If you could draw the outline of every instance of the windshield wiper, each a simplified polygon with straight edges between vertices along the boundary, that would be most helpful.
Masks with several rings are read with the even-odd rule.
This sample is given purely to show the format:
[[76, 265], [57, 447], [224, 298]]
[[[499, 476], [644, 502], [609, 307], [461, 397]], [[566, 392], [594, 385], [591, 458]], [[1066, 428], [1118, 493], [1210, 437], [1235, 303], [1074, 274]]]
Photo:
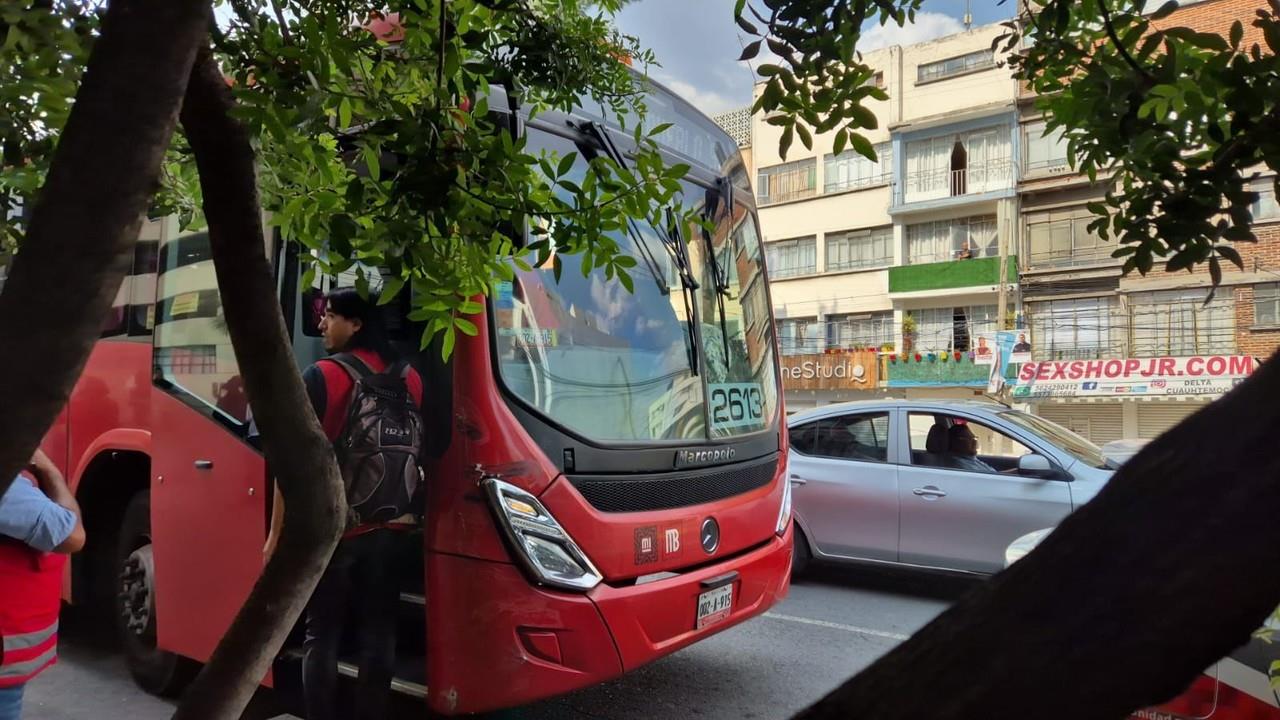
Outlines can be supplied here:
[[[727, 269], [722, 265], [715, 251], [713, 232], [704, 225], [702, 231], [708, 262], [712, 271], [726, 370], [730, 363], [730, 354], [728, 338], [725, 300], [730, 288], [730, 282]], [[728, 178], [722, 177], [717, 180], [718, 189], [707, 191], [704, 203], [704, 219], [714, 222], [722, 200], [732, 221], [734, 204], [733, 187]], [[730, 242], [732, 233], [731, 227], [725, 243]]]
[[[659, 233], [661, 241], [676, 267], [682, 291], [685, 308], [689, 366], [693, 376], [699, 375], [698, 326], [698, 309], [694, 293], [700, 287], [692, 271], [687, 251], [687, 244], [679, 237], [678, 228], [672, 228]], [[579, 124], [579, 129], [595, 139], [608, 157], [620, 168], [629, 170], [629, 164], [604, 127], [598, 122], [590, 121]], [[670, 295], [670, 289], [659, 266], [650, 249], [644, 233], [636, 225], [635, 221], [629, 218], [626, 223], [628, 232], [641, 251], [663, 295]], [[593, 148], [583, 148], [585, 153], [594, 154]], [[668, 209], [668, 219], [672, 218], [672, 212]]]

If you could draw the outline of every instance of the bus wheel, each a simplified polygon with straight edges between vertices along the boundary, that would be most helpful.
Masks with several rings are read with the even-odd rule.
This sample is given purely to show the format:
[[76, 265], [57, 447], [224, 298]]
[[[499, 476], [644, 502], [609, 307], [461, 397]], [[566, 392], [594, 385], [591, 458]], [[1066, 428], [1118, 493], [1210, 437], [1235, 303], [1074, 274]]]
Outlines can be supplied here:
[[811, 550], [804, 532], [800, 528], [798, 524], [794, 524], [792, 577], [797, 578], [802, 576], [808, 568], [808, 566], [812, 559]]
[[158, 648], [155, 617], [154, 564], [150, 532], [150, 492], [143, 491], [134, 496], [127, 507], [122, 520], [115, 559], [116, 594], [115, 615], [117, 628], [131, 674], [139, 686], [151, 693], [164, 696], [175, 696], [195, 677], [196, 663]]

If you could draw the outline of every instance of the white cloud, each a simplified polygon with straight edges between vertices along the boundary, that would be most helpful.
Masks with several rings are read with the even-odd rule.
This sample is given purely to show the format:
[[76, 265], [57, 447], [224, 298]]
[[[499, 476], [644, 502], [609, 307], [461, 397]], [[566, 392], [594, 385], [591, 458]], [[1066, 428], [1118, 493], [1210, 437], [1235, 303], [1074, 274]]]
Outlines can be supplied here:
[[692, 104], [704, 114], [710, 116], [736, 109], [751, 101], [749, 95], [742, 99], [731, 97], [715, 91], [699, 88], [688, 82], [673, 77], [665, 73], [653, 73], [656, 80]]
[[883, 26], [877, 24], [862, 35], [858, 46], [860, 50], [871, 50], [896, 45], [909, 45], [942, 37], [964, 31], [964, 27], [961, 21], [949, 15], [928, 11], [916, 13], [915, 23], [899, 26], [891, 21]]

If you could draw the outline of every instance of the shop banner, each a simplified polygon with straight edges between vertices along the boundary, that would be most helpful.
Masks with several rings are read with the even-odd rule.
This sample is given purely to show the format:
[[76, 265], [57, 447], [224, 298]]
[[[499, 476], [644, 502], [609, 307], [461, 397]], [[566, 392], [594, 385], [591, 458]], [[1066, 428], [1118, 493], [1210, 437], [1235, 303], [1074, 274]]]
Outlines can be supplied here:
[[879, 364], [877, 354], [873, 352], [798, 355], [784, 355], [781, 359], [781, 367], [784, 390], [830, 390], [853, 389], [875, 389], [879, 382], [878, 373]]
[[1194, 356], [1177, 357], [1031, 362], [1021, 365], [1013, 391], [1015, 399], [1030, 399], [1056, 397], [1190, 396], [1224, 394], [1256, 370], [1259, 359], [1249, 356]]

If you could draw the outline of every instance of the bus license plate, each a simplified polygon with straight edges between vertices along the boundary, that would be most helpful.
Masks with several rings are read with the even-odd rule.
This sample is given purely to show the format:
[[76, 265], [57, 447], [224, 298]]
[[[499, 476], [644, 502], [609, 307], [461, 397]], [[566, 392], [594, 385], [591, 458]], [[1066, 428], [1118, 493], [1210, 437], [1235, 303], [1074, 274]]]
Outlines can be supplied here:
[[730, 614], [732, 605], [733, 583], [699, 594], [697, 609], [696, 628], [699, 629], [716, 623], [726, 619]]

